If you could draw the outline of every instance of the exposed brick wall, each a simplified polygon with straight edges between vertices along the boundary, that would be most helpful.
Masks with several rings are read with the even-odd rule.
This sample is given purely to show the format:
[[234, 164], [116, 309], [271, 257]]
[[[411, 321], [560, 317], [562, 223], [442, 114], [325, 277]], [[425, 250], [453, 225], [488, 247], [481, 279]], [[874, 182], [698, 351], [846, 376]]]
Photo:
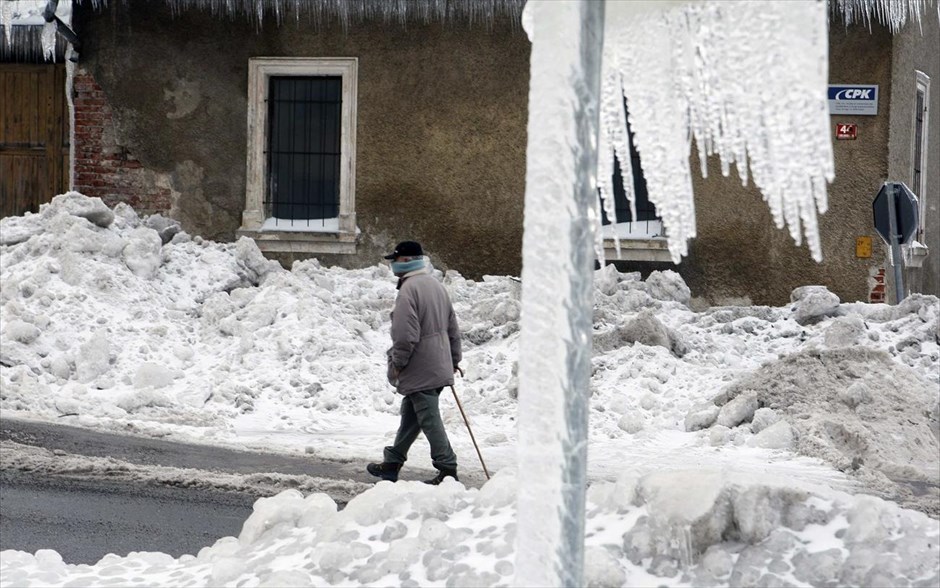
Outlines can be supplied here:
[[884, 267], [879, 268], [871, 268], [869, 272], [869, 303], [886, 303], [886, 290], [885, 275], [886, 271]]
[[147, 171], [131, 152], [117, 142], [112, 108], [107, 97], [90, 73], [80, 67], [74, 77], [74, 128], [75, 177], [73, 189], [91, 197], [100, 197], [109, 207], [121, 202], [129, 204], [141, 215], [168, 212], [172, 205], [171, 191], [167, 188], [156, 185], [156, 175]]

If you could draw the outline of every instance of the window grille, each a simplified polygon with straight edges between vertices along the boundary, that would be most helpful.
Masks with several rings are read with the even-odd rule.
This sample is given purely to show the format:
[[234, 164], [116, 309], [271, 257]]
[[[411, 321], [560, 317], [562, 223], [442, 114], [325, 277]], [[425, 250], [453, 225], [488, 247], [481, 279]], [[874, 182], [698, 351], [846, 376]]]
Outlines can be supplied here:
[[[661, 223], [656, 211], [655, 206], [649, 199], [647, 185], [643, 173], [639, 154], [635, 148], [633, 133], [628, 130], [629, 149], [633, 176], [635, 202], [637, 218], [633, 218], [623, 185], [623, 179], [620, 159], [615, 157], [613, 181], [614, 203], [617, 224], [627, 223], [628, 233], [635, 233], [640, 236], [648, 236], [661, 231]], [[602, 225], [612, 224], [613, 220], [608, 218], [602, 205]]]
[[927, 185], [928, 176], [924, 172], [925, 164], [928, 158], [929, 140], [929, 131], [930, 78], [925, 73], [915, 70], [915, 90], [911, 161], [911, 189], [919, 199], [919, 224], [916, 236], [917, 240], [923, 242], [925, 238], [928, 190]]
[[[924, 93], [919, 87], [916, 92], [915, 115], [915, 124], [914, 143], [912, 188], [920, 193], [921, 190], [921, 178], [923, 162], [923, 144], [924, 122], [924, 113], [925, 109], [924, 102]], [[922, 199], [924, 194], [916, 194]]]
[[271, 76], [268, 99], [269, 142], [267, 146], [268, 182], [265, 204], [265, 213], [275, 219], [275, 224], [302, 227], [326, 226], [328, 221], [339, 217], [342, 102], [342, 76]]

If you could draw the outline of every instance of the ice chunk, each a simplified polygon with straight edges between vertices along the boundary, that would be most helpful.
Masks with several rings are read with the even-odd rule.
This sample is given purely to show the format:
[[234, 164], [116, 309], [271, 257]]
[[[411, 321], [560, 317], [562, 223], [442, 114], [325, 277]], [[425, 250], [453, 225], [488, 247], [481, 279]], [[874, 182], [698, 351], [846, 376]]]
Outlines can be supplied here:
[[618, 475], [616, 482], [597, 482], [588, 487], [587, 501], [603, 508], [618, 512], [624, 512], [630, 509], [636, 496], [638, 478], [633, 472], [625, 471]]
[[597, 290], [606, 295], [610, 296], [617, 292], [620, 279], [620, 273], [617, 269], [614, 264], [609, 264], [594, 272], [594, 283]]
[[244, 236], [239, 238], [235, 245], [236, 257], [239, 270], [239, 275], [248, 281], [251, 285], [258, 285], [263, 277], [270, 272], [282, 269], [276, 261], [266, 259], [258, 247], [254, 240]]
[[166, 367], [155, 363], [145, 362], [139, 366], [133, 379], [133, 384], [135, 388], [140, 389], [148, 387], [161, 388], [171, 385], [178, 373]]
[[321, 574], [328, 575], [332, 572], [349, 565], [354, 559], [353, 552], [346, 543], [330, 542], [319, 546], [314, 555]]
[[751, 421], [751, 432], [758, 433], [780, 420], [780, 415], [771, 408], [763, 407], [756, 410]]
[[731, 431], [728, 427], [721, 425], [714, 425], [709, 432], [709, 444], [713, 446], [720, 446], [728, 443], [731, 438]]
[[288, 570], [277, 570], [269, 574], [263, 574], [259, 575], [259, 582], [257, 585], [261, 588], [282, 588], [286, 586], [309, 586], [314, 585], [311, 575], [302, 569], [292, 569]]
[[61, 379], [68, 380], [71, 374], [71, 367], [64, 355], [57, 355], [51, 358], [49, 368], [49, 372]]
[[110, 364], [111, 345], [106, 330], [100, 329], [93, 334], [87, 341], [80, 345], [78, 355], [76, 359], [76, 370], [79, 381], [85, 383], [89, 382], [108, 371]]
[[5, 332], [8, 337], [13, 340], [25, 344], [30, 344], [40, 336], [41, 332], [36, 326], [27, 322], [20, 320], [14, 320], [5, 325]]
[[846, 388], [838, 390], [838, 397], [849, 408], [854, 409], [862, 404], [873, 402], [873, 395], [868, 385], [863, 381], [859, 381], [853, 383]]
[[140, 225], [140, 219], [134, 208], [124, 202], [120, 202], [114, 206], [113, 211], [115, 218], [115, 225], [121, 228], [135, 228]]
[[825, 344], [829, 347], [850, 347], [859, 344], [864, 338], [866, 334], [866, 327], [864, 322], [859, 316], [848, 316], [835, 318], [827, 329], [824, 336]]
[[668, 349], [678, 357], [682, 357], [688, 349], [676, 333], [664, 324], [649, 310], [643, 310], [634, 318], [626, 323], [618, 332], [620, 340], [630, 343], [639, 343], [650, 346], [659, 346]]
[[618, 422], [618, 427], [627, 433], [632, 434], [640, 432], [645, 426], [645, 422], [641, 414], [630, 413], [629, 414], [623, 415]]
[[746, 392], [729, 401], [720, 408], [718, 416], [716, 420], [717, 424], [732, 428], [737, 426], [745, 422], [751, 421], [758, 406], [758, 401], [756, 393], [752, 392]]
[[440, 549], [448, 546], [450, 538], [450, 528], [443, 522], [438, 519], [430, 518], [423, 522], [419, 531], [418, 537], [424, 544], [434, 548]]
[[65, 213], [84, 218], [96, 225], [103, 228], [109, 227], [114, 220], [114, 212], [106, 206], [100, 198], [94, 197], [87, 197], [75, 191], [62, 194], [54, 197], [51, 202], [40, 207], [40, 214], [45, 218], [61, 213]]
[[791, 300], [794, 304], [792, 308], [793, 312], [793, 318], [798, 324], [803, 325], [813, 324], [827, 317], [834, 315], [840, 306], [840, 299], [823, 286], [804, 286], [795, 289], [791, 294]]
[[794, 442], [793, 430], [788, 422], [781, 420], [760, 431], [757, 435], [748, 440], [748, 446], [759, 447], [769, 449], [788, 449], [792, 447]]
[[13, 245], [24, 242], [36, 235], [40, 234], [45, 230], [40, 216], [27, 213], [27, 215], [22, 217], [16, 216], [11, 216], [0, 219], [0, 245]]
[[678, 302], [687, 306], [691, 299], [691, 292], [681, 276], [676, 272], [672, 270], [665, 270], [663, 271], [653, 271], [645, 281], [647, 290], [651, 297], [658, 300]]
[[123, 251], [123, 259], [128, 268], [136, 275], [143, 278], [149, 278], [153, 276], [161, 263], [160, 251], [163, 243], [159, 235], [155, 230], [145, 227], [137, 227], [129, 232], [126, 245]]
[[516, 499], [516, 492], [517, 484], [516, 473], [514, 469], [510, 467], [504, 467], [494, 474], [492, 478], [486, 482], [480, 490], [480, 496], [479, 500], [481, 505], [493, 508], [499, 508], [512, 504]]
[[296, 490], [286, 490], [272, 497], [264, 497], [254, 501], [253, 512], [245, 522], [237, 540], [243, 545], [247, 545], [256, 541], [267, 531], [280, 524], [285, 523], [293, 527], [305, 510], [304, 496]]
[[684, 425], [686, 431], [694, 431], [710, 427], [716, 420], [721, 409], [712, 402], [696, 405], [688, 412], [685, 418]]
[[585, 560], [584, 564], [585, 570], [583, 581], [585, 586], [590, 587], [623, 586], [626, 581], [626, 573], [620, 564], [610, 553], [607, 549], [599, 546], [590, 546], [585, 549]]
[[147, 217], [143, 223], [143, 225], [156, 231], [160, 237], [163, 244], [169, 243], [177, 233], [181, 231], [180, 223], [174, 219], [165, 217], [159, 214], [154, 214]]

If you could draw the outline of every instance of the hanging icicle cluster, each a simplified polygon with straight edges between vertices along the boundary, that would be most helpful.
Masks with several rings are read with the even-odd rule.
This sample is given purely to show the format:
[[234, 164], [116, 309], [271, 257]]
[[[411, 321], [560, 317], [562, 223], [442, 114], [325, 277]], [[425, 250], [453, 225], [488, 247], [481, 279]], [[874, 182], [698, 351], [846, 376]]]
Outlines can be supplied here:
[[[622, 164], [625, 192], [633, 204], [633, 185], [626, 126], [633, 132], [649, 194], [666, 228], [671, 256], [676, 263], [687, 253], [687, 241], [696, 235], [690, 159], [693, 138], [697, 148], [702, 175], [706, 173], [706, 157], [718, 154], [723, 175], [728, 175], [734, 163], [743, 183], [753, 180], [767, 202], [777, 227], [786, 227], [798, 245], [805, 234], [813, 259], [822, 259], [816, 215], [827, 209], [826, 185], [834, 176], [827, 104], [828, 50], [826, 4], [817, 0], [790, 0], [759, 2], [728, 2], [712, 0], [697, 3], [677, 2], [664, 10], [662, 2], [608, 2], [606, 19], [599, 181], [609, 219], [614, 217], [611, 180], [614, 154]], [[622, 103], [626, 97], [628, 120]]]
[[846, 26], [861, 22], [870, 29], [874, 20], [889, 28], [893, 35], [901, 30], [907, 23], [909, 19], [914, 21], [919, 25], [928, 8], [933, 7], [937, 8], [937, 16], [940, 20], [940, 4], [933, 0], [831, 0], [833, 11], [841, 14]]
[[[621, 165], [624, 189], [635, 220], [635, 200], [624, 97], [629, 111], [629, 123], [642, 164], [649, 195], [663, 221], [674, 262], [687, 254], [687, 241], [696, 235], [690, 164], [691, 146], [694, 139], [704, 176], [707, 155], [719, 155], [723, 175], [729, 175], [732, 162], [745, 185], [751, 179], [760, 190], [779, 228], [787, 226], [797, 245], [805, 237], [814, 260], [822, 259], [816, 214], [827, 209], [826, 185], [834, 176], [826, 99], [828, 50], [826, 2], [818, 0], [752, 2], [688, 2], [676, 0], [666, 7], [663, 1], [607, 2], [598, 179], [607, 218], [615, 219], [612, 179], [615, 155]], [[833, 20], [840, 12], [846, 24], [879, 22], [895, 33], [911, 21], [919, 25], [929, 6], [940, 8], [936, 0], [831, 0]], [[598, 256], [603, 255], [602, 242], [597, 243]]]
[[[165, 0], [175, 15], [192, 8], [206, 10], [212, 14], [229, 18], [246, 17], [260, 24], [263, 20], [272, 18], [279, 23], [288, 15], [297, 19], [308, 18], [317, 26], [338, 22], [345, 27], [368, 20], [376, 20], [389, 23], [425, 22], [438, 21], [458, 21], [476, 25], [490, 26], [497, 19], [506, 18], [513, 23], [518, 23], [526, 0]], [[78, 0], [79, 3], [90, 3], [96, 8], [107, 4], [108, 0]], [[112, 2], [128, 0], [109, 0]]]
[[[64, 54], [67, 43], [56, 35], [55, 25], [47, 25], [41, 15], [46, 4], [45, 0], [0, 0], [0, 61], [25, 62], [33, 61], [52, 60]], [[66, 1], [62, 0], [58, 14], [70, 16], [70, 6]]]

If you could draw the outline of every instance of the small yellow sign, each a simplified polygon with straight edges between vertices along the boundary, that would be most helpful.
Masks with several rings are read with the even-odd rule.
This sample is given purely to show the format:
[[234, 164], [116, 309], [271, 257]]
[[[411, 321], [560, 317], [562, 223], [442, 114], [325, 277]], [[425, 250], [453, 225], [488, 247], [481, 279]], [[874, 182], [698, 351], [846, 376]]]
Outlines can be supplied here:
[[863, 236], [861, 237], [857, 237], [856, 242], [856, 256], [859, 258], [872, 258], [872, 238], [869, 236]]

